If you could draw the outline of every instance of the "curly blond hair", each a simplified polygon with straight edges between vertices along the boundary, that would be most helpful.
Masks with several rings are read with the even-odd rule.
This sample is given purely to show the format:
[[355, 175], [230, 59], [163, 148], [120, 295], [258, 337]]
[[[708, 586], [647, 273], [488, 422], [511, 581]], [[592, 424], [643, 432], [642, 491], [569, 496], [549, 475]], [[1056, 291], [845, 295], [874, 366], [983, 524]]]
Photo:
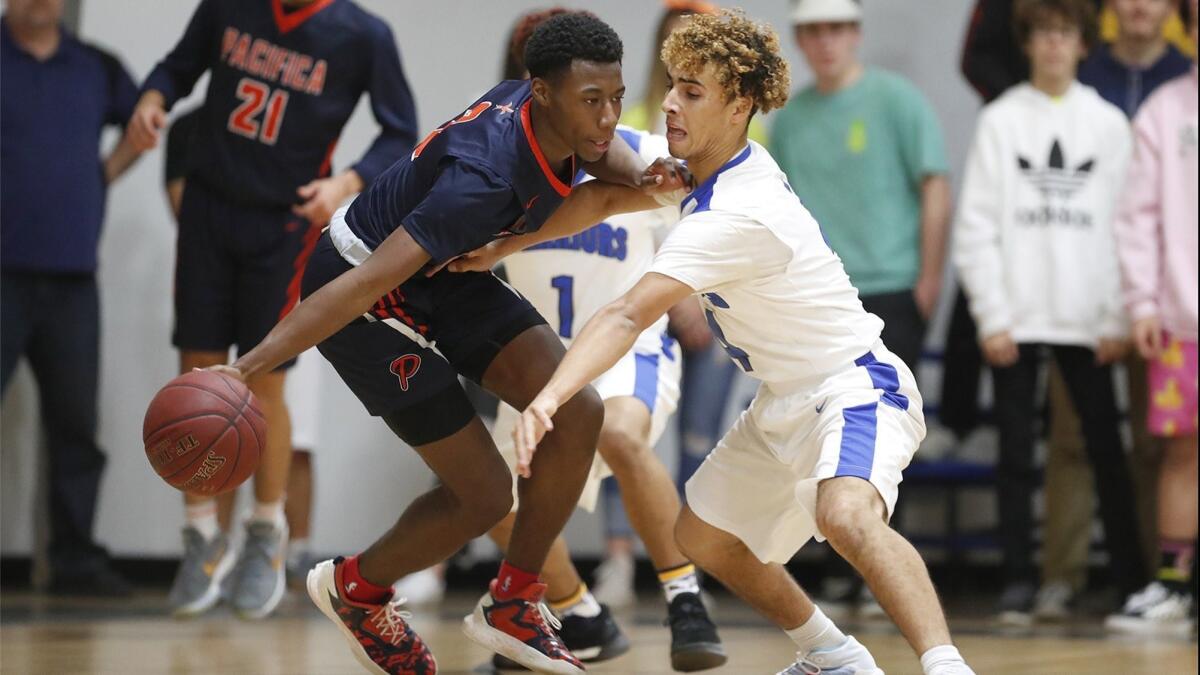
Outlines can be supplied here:
[[687, 18], [682, 26], [671, 33], [663, 43], [661, 57], [668, 67], [678, 72], [697, 73], [710, 63], [714, 68], [718, 82], [725, 92], [727, 100], [741, 95], [752, 100], [755, 111], [767, 112], [783, 106], [787, 101], [790, 84], [789, 64], [781, 55], [778, 36], [770, 26], [752, 21], [740, 10], [724, 10], [716, 14], [697, 14]]

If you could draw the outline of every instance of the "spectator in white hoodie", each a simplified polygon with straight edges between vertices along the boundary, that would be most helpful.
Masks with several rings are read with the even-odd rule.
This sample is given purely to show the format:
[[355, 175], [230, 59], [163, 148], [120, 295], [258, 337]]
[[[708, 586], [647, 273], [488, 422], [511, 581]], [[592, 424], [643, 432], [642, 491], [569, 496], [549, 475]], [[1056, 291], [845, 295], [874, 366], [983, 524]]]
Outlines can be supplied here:
[[998, 469], [998, 493], [1006, 587], [999, 604], [1003, 621], [1029, 622], [1037, 580], [1033, 560], [1032, 498], [1037, 479], [1033, 455], [1036, 422], [1036, 388], [1045, 354], [1052, 355], [1063, 374], [1080, 417], [1093, 470], [1114, 582], [1127, 593], [1145, 583], [1129, 472], [1121, 439], [1110, 364], [1124, 353], [1128, 326], [1123, 313], [1112, 231], [1113, 214], [1130, 155], [1131, 135], [1124, 113], [1075, 80], [1077, 67], [1096, 35], [1094, 8], [1087, 0], [1019, 0], [1014, 11], [1015, 32], [1032, 66], [1029, 80], [1010, 89], [981, 112], [964, 179], [953, 254], [979, 333], [983, 354], [994, 370], [995, 412], [1002, 442]]

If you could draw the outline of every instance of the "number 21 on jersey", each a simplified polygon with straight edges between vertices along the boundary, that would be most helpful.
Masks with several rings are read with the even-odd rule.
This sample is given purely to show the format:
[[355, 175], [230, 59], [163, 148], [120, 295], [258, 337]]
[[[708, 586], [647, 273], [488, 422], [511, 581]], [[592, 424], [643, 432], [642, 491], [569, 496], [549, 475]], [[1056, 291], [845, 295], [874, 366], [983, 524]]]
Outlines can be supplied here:
[[[288, 92], [281, 89], [272, 90], [266, 84], [248, 77], [240, 79], [235, 92], [241, 102], [231, 113], [226, 126], [230, 131], [254, 140], [258, 140], [268, 145], [274, 145], [277, 140], [288, 100]], [[265, 107], [266, 113], [260, 123], [259, 118]]]

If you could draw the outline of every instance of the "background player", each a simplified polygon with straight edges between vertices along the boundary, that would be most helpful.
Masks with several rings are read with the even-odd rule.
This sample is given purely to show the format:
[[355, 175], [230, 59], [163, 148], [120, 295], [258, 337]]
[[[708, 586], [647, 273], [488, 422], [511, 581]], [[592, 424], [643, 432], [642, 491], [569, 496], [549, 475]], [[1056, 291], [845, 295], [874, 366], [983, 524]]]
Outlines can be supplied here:
[[[783, 672], [879, 672], [867, 649], [843, 634], [816, 608], [782, 566], [809, 537], [823, 536], [858, 569], [919, 655], [926, 674], [971, 673], [952, 644], [932, 583], [916, 550], [887, 525], [902, 473], [925, 432], [920, 400], [911, 371], [879, 341], [881, 320], [865, 312], [840, 263], [822, 239], [818, 225], [797, 200], [780, 169], [761, 146], [745, 139], [749, 118], [785, 102], [789, 77], [773, 30], [726, 11], [718, 16], [697, 15], [669, 37], [662, 50], [673, 82], [664, 102], [671, 155], [686, 159], [699, 184], [682, 204], [683, 218], [660, 249], [649, 272], [630, 291], [596, 315], [574, 341], [560, 368], [523, 414], [516, 435], [519, 469], [526, 469], [561, 402], [609, 368], [671, 305], [700, 292], [715, 336], [744, 371], [764, 381], [756, 399], [688, 483], [686, 504], [675, 527], [680, 549], [786, 631], [801, 649], [797, 661]], [[530, 242], [570, 233], [622, 209], [644, 207], [650, 200], [627, 189], [597, 183], [583, 187]]]
[[[670, 475], [652, 450], [679, 401], [680, 355], [677, 345], [666, 333], [665, 318], [643, 332], [634, 348], [593, 384], [604, 403], [605, 414], [594, 463], [579, 502], [588, 512], [594, 510], [604, 477], [612, 475], [625, 487], [622, 493], [636, 530], [642, 535], [666, 597], [672, 637], [672, 665], [676, 670], [689, 671], [718, 666], [726, 660], [716, 632], [699, 597], [699, 585], [694, 566], [677, 550], [671, 528], [680, 508]], [[604, 303], [632, 285], [649, 266], [661, 227], [669, 227], [678, 216], [674, 208], [666, 207], [653, 211], [614, 217], [572, 237], [543, 243], [504, 261], [509, 282], [529, 299], [566, 343]], [[563, 640], [579, 656], [596, 653], [595, 661], [615, 657], [629, 647], [605, 608], [594, 599], [571, 562], [564, 539], [557, 538], [543, 571], [552, 610], [561, 618]], [[512, 433], [519, 416], [514, 407], [503, 405], [497, 417], [492, 437], [512, 468], [516, 465]], [[652, 160], [667, 154], [665, 139], [622, 127], [617, 131], [633, 147]], [[504, 549], [514, 520], [512, 513], [490, 533]]]
[[[389, 27], [348, 0], [202, 0], [179, 43], [149, 75], [130, 125], [131, 135], [143, 148], [154, 147], [171, 105], [188, 94], [203, 72], [212, 73], [187, 172], [189, 183], [182, 199], [175, 285], [176, 322], [173, 341], [181, 350], [181, 372], [226, 362], [231, 344], [245, 354], [297, 301], [304, 262], [335, 207], [411, 148], [415, 138], [415, 111]], [[288, 537], [282, 506], [291, 453], [289, 420], [284, 400], [284, 369], [257, 374], [247, 381], [264, 408], [270, 430], [255, 481], [255, 508], [247, 524], [246, 541], [236, 565], [231, 564], [227, 538], [220, 530], [213, 500], [188, 495], [184, 558], [171, 595], [173, 610], [181, 615], [202, 612], [218, 601], [221, 579], [232, 571], [232, 604], [241, 616], [258, 619], [272, 612], [284, 592], [283, 558]], [[372, 110], [383, 131], [360, 161], [337, 176], [331, 176], [331, 155], [342, 129], [364, 91], [370, 93]]]
[[[699, 586], [694, 567], [677, 551], [671, 529], [680, 507], [671, 478], [653, 448], [678, 404], [681, 354], [666, 332], [666, 318], [644, 332], [635, 348], [593, 384], [604, 403], [605, 413], [596, 457], [579, 503], [585, 510], [594, 511], [604, 477], [614, 475], [629, 491], [625, 493], [637, 532], [642, 532], [667, 598], [672, 639], [672, 665], [678, 670], [691, 671], [719, 665], [726, 660], [716, 632], [699, 597]], [[548, 242], [505, 260], [506, 279], [533, 304], [565, 343], [603, 305], [631, 286], [649, 266], [658, 242], [679, 216], [673, 207], [615, 217], [571, 238]], [[561, 622], [560, 635], [567, 646], [582, 660], [602, 661], [623, 654], [630, 646], [606, 608], [597, 603], [572, 563], [562, 535], [554, 542], [542, 574], [547, 586], [548, 605]], [[666, 139], [620, 126], [616, 132], [648, 163], [668, 155]], [[511, 468], [516, 465], [511, 433], [520, 414], [511, 406], [500, 405], [492, 437]], [[515, 70], [524, 71], [523, 54], [528, 37], [543, 21], [569, 10], [557, 8], [526, 15], [514, 31], [510, 54], [520, 59]], [[489, 533], [502, 549], [506, 547], [515, 518], [512, 512]], [[502, 656], [495, 657], [497, 667], [508, 666]], [[574, 182], [590, 178], [580, 172]]]
[[[284, 395], [289, 412], [293, 452], [289, 470], [284, 507], [289, 537], [287, 549], [286, 576], [289, 585], [302, 584], [311, 562], [307, 542], [310, 531], [313, 484], [312, 453], [318, 441], [320, 397], [320, 357], [316, 350], [309, 350], [299, 357], [287, 380]], [[184, 194], [190, 151], [200, 119], [200, 109], [196, 108], [178, 116], [172, 123], [167, 135], [164, 163], [164, 182], [169, 205], [177, 225]], [[220, 529], [226, 533], [231, 525], [237, 491], [231, 491], [217, 497], [217, 518]], [[186, 592], [190, 587], [181, 576], [174, 588], [175, 592]], [[225, 549], [225, 556], [234, 556], [236, 552], [232, 546]], [[169, 600], [173, 606], [179, 604], [180, 598], [173, 597]]]
[[[335, 217], [308, 264], [303, 287], [307, 297], [261, 343], [222, 371], [251, 380], [316, 343], [366, 407], [420, 454], [442, 483], [410, 504], [391, 530], [360, 555], [320, 563], [308, 577], [309, 596], [349, 639], [360, 663], [391, 673], [430, 673], [436, 668], [432, 654], [403, 618], [390, 586], [396, 579], [446, 558], [470, 539], [491, 529], [512, 507], [510, 474], [457, 381], [462, 373], [512, 405], [523, 408], [548, 378], [564, 350], [560, 340], [526, 300], [491, 275], [437, 272], [445, 262], [504, 234], [537, 229], [570, 192], [578, 157], [592, 175], [653, 191], [680, 188], [679, 172], [667, 161], [648, 168], [614, 132], [624, 90], [620, 65], [622, 44], [610, 27], [590, 15], [574, 13], [555, 17], [537, 28], [525, 49], [531, 81], [504, 81], [425, 139]], [[565, 418], [531, 473], [527, 467], [519, 486], [521, 504], [499, 575], [463, 627], [470, 638], [531, 668], [545, 672], [578, 673], [583, 669], [551, 629], [540, 605], [545, 586], [536, 580], [551, 544], [576, 503], [591, 464], [603, 412], [595, 392], [589, 388], [564, 404]]]

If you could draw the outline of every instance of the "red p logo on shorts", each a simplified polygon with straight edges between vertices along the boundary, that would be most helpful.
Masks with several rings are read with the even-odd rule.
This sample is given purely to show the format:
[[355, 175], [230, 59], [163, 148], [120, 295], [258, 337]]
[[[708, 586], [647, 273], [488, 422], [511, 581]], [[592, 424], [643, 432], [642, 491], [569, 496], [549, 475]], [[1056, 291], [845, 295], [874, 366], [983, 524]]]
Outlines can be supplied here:
[[390, 370], [398, 379], [401, 391], [409, 391], [409, 381], [419, 370], [421, 363], [421, 356], [414, 354], [406, 354], [393, 360], [390, 365]]

